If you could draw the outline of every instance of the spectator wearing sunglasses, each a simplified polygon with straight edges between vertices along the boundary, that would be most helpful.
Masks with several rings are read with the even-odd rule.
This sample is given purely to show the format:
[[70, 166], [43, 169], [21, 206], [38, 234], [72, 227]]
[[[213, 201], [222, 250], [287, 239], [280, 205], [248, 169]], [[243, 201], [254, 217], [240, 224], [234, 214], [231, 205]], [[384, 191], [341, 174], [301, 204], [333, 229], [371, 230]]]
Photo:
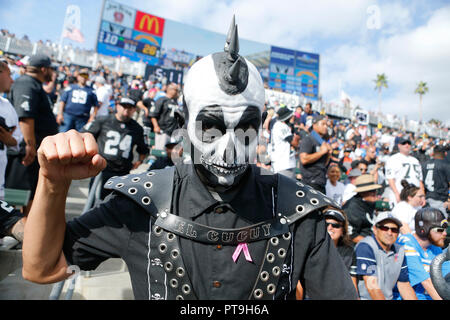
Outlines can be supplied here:
[[[415, 233], [406, 234], [399, 237], [398, 243], [404, 245], [406, 260], [409, 272], [409, 280], [419, 300], [442, 300], [431, 282], [430, 273], [430, 264], [435, 257], [443, 252], [444, 243], [447, 232], [448, 223], [443, 214], [439, 209], [427, 207], [418, 210], [415, 216]], [[450, 266], [450, 262], [445, 261], [442, 267], [443, 276], [449, 279]]]
[[[356, 257], [354, 253], [354, 245], [348, 235], [348, 220], [344, 211], [329, 207], [327, 207], [323, 212], [323, 216], [325, 220], [328, 234], [336, 247], [342, 259], [350, 274], [356, 290]], [[299, 280], [297, 285], [296, 296], [296, 300], [308, 299], [306, 296], [304, 299], [304, 290]]]
[[380, 212], [374, 221], [373, 233], [362, 240], [355, 246], [357, 283], [359, 293], [361, 300], [391, 300], [395, 297], [393, 291], [396, 286], [402, 298], [406, 300], [417, 300], [415, 293], [409, 282], [408, 271], [405, 256], [405, 251], [404, 247], [396, 243], [402, 223], [389, 212]]

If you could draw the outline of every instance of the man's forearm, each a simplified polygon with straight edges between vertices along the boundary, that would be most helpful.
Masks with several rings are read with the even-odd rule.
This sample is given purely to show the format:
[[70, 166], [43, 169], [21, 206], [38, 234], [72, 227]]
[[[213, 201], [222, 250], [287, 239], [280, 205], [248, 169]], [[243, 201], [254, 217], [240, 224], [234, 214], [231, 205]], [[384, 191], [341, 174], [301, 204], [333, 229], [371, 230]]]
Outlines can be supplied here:
[[34, 120], [35, 119], [27, 118], [20, 121], [19, 120], [19, 125], [23, 135], [25, 143], [29, 146], [32, 147], [36, 148], [36, 141], [35, 136], [34, 129], [35, 123], [34, 125]]
[[50, 283], [62, 280], [69, 276], [66, 272], [67, 264], [62, 253], [62, 248], [64, 240], [65, 228], [65, 204], [68, 191], [70, 185], [54, 185], [41, 175], [40, 176], [33, 203], [25, 225], [25, 233], [23, 245], [23, 275], [25, 279], [35, 282], [42, 283]]
[[301, 153], [300, 156], [300, 160], [303, 165], [307, 165], [308, 164], [313, 163], [320, 159], [324, 154], [323, 152], [319, 151], [320, 152], [312, 153], [313, 154]]

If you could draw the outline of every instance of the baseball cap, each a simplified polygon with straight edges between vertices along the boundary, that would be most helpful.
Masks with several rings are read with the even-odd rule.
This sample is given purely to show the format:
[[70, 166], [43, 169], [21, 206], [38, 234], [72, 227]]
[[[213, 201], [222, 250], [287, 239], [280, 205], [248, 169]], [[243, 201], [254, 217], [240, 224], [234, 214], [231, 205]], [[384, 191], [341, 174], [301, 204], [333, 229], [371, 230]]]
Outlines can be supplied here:
[[124, 107], [128, 107], [130, 106], [135, 107], [135, 101], [131, 99], [126, 97], [122, 97], [119, 102], [119, 104], [123, 106]]
[[393, 216], [391, 212], [385, 211], [384, 212], [380, 212], [376, 217], [374, 221], [374, 225], [376, 225], [384, 221], [389, 220], [393, 222], [399, 227], [403, 226], [402, 225], [401, 221]]
[[32, 56], [31, 56], [28, 62], [28, 66], [37, 67], [35, 68], [45, 67], [52, 68], [56, 69], [57, 65], [52, 63], [50, 57], [44, 54], [36, 54]]
[[340, 212], [336, 210], [332, 209], [328, 209], [323, 212], [324, 217], [329, 217], [341, 222], [345, 222], [345, 218], [343, 214]]
[[351, 177], [357, 177], [361, 176], [362, 172], [358, 169], [354, 168], [356, 169], [352, 169], [348, 175], [349, 179]]
[[105, 84], [106, 81], [104, 77], [100, 76], [98, 76], [95, 78], [95, 82], [102, 84]]
[[325, 117], [325, 116], [318, 114], [320, 115], [315, 115], [312, 120], [312, 124], [314, 124], [326, 118]]
[[82, 75], [84, 74], [89, 75], [89, 69], [85, 68], [82, 68], [79, 72], [79, 73], [77, 74]]
[[408, 143], [411, 145], [412, 143], [410, 139], [409, 138], [401, 137], [398, 140], [398, 144], [403, 144], [401, 145]]

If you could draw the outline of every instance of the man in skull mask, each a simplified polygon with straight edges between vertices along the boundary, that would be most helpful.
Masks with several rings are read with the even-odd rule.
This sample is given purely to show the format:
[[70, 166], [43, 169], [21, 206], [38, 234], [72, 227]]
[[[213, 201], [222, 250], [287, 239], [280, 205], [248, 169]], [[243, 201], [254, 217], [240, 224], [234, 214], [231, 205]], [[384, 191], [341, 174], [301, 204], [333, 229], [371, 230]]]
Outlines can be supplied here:
[[121, 177], [112, 178], [105, 186], [115, 190], [102, 204], [67, 224], [64, 220], [64, 203], [70, 181], [94, 175], [106, 165], [104, 159], [97, 154], [97, 147], [90, 135], [71, 131], [47, 139], [38, 154], [42, 165], [38, 194], [39, 200], [31, 210], [25, 232], [23, 275], [26, 279], [41, 283], [55, 282], [68, 277], [67, 264], [75, 264], [84, 270], [94, 269], [103, 261], [111, 257], [122, 257], [128, 265], [135, 299], [295, 299], [296, 285], [299, 279], [310, 299], [356, 299], [356, 293], [343, 261], [327, 233], [325, 223], [320, 211], [334, 202], [308, 186], [281, 175], [274, 175], [250, 163], [256, 159], [257, 132], [261, 123], [261, 111], [265, 101], [264, 87], [258, 71], [250, 62], [239, 55], [237, 29], [233, 18], [224, 51], [207, 56], [193, 65], [185, 79], [184, 91], [187, 137], [190, 141], [192, 164], [178, 164], [174, 167]]

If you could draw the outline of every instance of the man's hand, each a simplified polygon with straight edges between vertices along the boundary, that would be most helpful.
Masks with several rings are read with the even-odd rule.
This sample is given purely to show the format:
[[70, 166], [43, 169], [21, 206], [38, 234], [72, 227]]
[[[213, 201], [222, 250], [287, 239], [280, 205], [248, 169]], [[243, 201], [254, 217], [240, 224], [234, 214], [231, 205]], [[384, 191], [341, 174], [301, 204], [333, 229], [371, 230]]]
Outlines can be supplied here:
[[56, 118], [56, 120], [59, 126], [60, 125], [63, 123], [64, 123], [64, 118], [63, 114], [58, 114]]
[[27, 144], [25, 148], [25, 155], [23, 159], [22, 158], [22, 163], [24, 166], [28, 166], [29, 165], [35, 160], [36, 154], [36, 150], [35, 146], [29, 145]]
[[70, 184], [71, 180], [83, 179], [95, 176], [106, 167], [106, 160], [98, 154], [98, 147], [94, 137], [89, 133], [81, 133], [75, 130], [70, 131], [47, 137], [43, 140], [38, 151], [38, 159], [40, 166], [40, 176], [55, 184], [61, 183]]

